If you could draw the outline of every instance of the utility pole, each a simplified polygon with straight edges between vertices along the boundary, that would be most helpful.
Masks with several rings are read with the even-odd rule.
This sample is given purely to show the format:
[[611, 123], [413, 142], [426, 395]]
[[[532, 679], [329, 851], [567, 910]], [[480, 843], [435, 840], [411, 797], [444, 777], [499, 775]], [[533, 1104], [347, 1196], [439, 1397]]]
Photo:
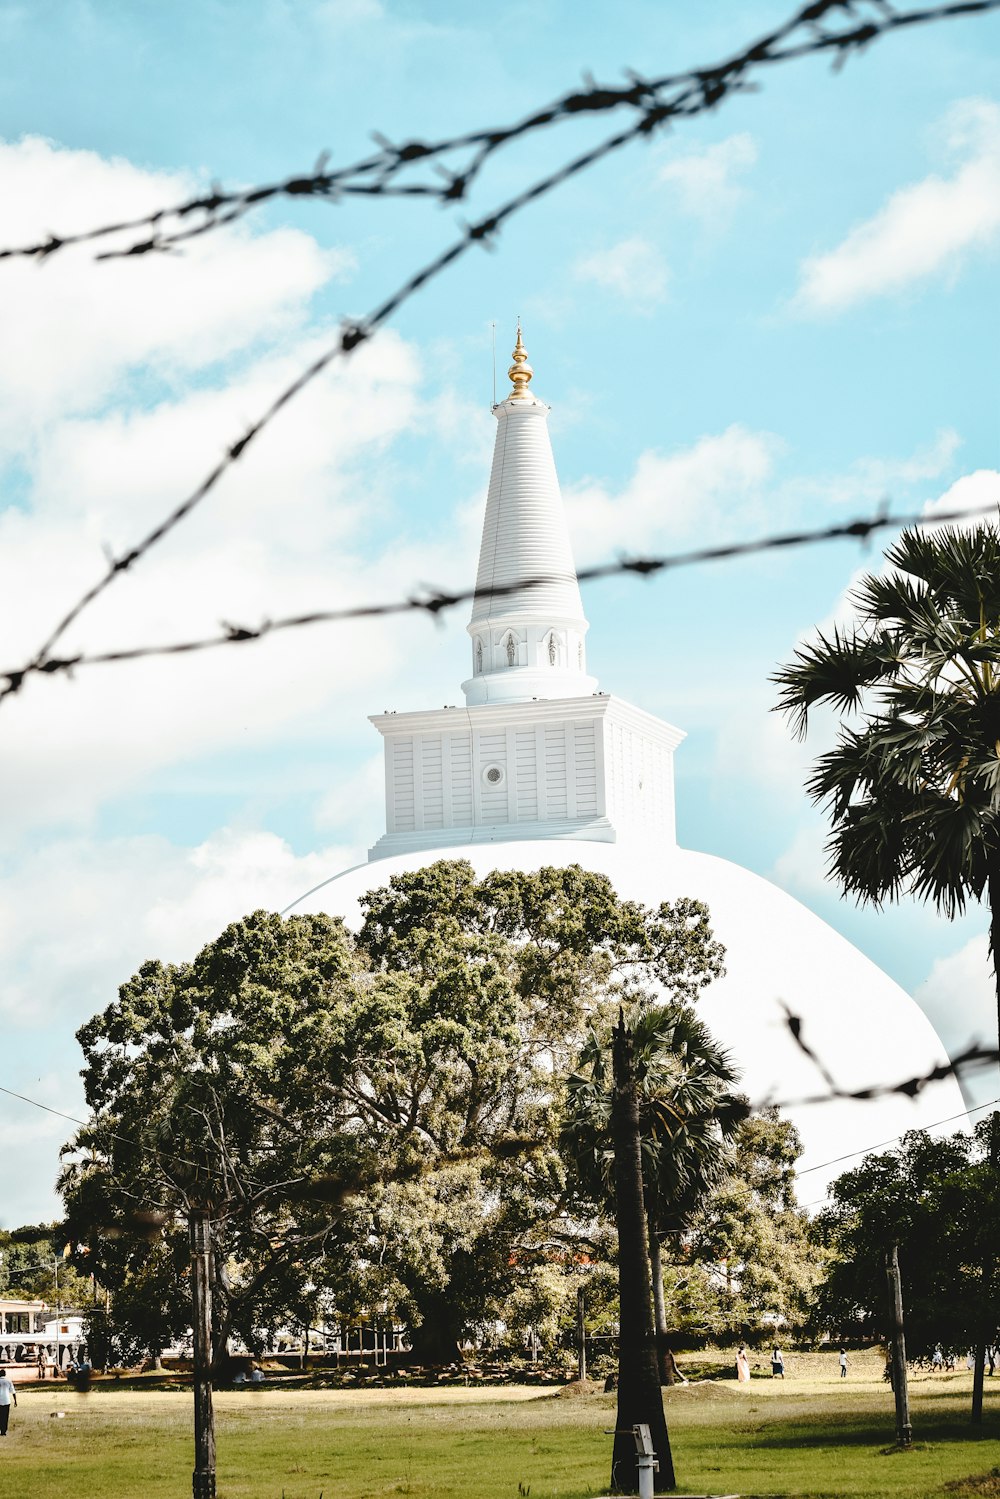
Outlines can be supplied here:
[[886, 1254], [886, 1270], [893, 1332], [892, 1343], [892, 1365], [896, 1420], [896, 1443], [901, 1448], [909, 1447], [913, 1441], [909, 1413], [902, 1297], [897, 1247], [895, 1242]]
[[212, 1361], [212, 1314], [211, 1281], [212, 1224], [207, 1209], [196, 1207], [191, 1210], [190, 1225], [193, 1346], [194, 1354], [194, 1412], [195, 1464], [192, 1477], [192, 1499], [216, 1499], [216, 1454], [211, 1375]]
[[58, 1273], [58, 1255], [54, 1253], [53, 1260], [54, 1275], [55, 1323], [55, 1373], [57, 1377], [60, 1369], [60, 1303]]
[[587, 1377], [585, 1334], [585, 1288], [581, 1283], [577, 1291], [577, 1324], [578, 1370], [578, 1378], [581, 1383], [585, 1382]]
[[[987, 1313], [988, 1325], [981, 1330], [976, 1340], [973, 1352], [974, 1361], [971, 1423], [976, 1426], [982, 1425], [983, 1413], [984, 1380], [987, 1351], [987, 1338], [991, 1341], [995, 1333], [995, 1318]], [[995, 1272], [995, 1256], [993, 1243], [987, 1243], [981, 1265], [982, 1302], [985, 1308], [992, 1304], [992, 1290]], [[989, 1160], [991, 1172], [995, 1178], [1000, 1167], [1000, 1116], [995, 1111], [990, 1117], [990, 1143]]]

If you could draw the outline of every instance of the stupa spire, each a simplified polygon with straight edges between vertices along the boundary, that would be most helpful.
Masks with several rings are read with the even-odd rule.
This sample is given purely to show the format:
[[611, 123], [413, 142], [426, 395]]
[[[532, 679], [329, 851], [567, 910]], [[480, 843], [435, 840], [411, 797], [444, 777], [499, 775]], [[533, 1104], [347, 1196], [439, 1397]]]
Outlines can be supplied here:
[[529, 394], [527, 387], [534, 374], [533, 368], [527, 361], [528, 357], [523, 342], [520, 321], [518, 321], [515, 346], [512, 356], [513, 361], [508, 371], [508, 377], [511, 381], [513, 389], [509, 399], [514, 400], [534, 399]]
[[[473, 673], [462, 686], [469, 704], [590, 696], [598, 685], [586, 672], [585, 639], [587, 630], [566, 519], [547, 427], [548, 408], [528, 387], [533, 375], [518, 322], [513, 361], [508, 372], [513, 389], [494, 409], [497, 429], [472, 614], [467, 630], [472, 638]], [[541, 580], [522, 588], [519, 582], [533, 579]]]

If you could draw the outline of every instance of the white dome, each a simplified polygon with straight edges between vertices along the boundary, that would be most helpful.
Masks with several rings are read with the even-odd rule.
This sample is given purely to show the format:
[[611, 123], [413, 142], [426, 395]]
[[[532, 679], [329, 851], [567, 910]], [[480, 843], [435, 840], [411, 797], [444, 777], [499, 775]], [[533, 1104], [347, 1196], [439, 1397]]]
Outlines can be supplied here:
[[[742, 1086], [754, 1103], [779, 1102], [802, 1136], [800, 1198], [806, 1206], [821, 1200], [828, 1182], [858, 1161], [843, 1158], [890, 1143], [906, 1130], [925, 1127], [964, 1113], [965, 1104], [954, 1078], [931, 1085], [914, 1101], [896, 1094], [868, 1102], [836, 1101], [804, 1105], [796, 1101], [827, 1092], [825, 1082], [789, 1035], [782, 1004], [802, 1020], [802, 1038], [824, 1063], [840, 1088], [852, 1090], [904, 1080], [947, 1060], [945, 1050], [927, 1018], [903, 990], [826, 923], [771, 883], [728, 861], [672, 846], [654, 848], [631, 842], [608, 843], [563, 839], [516, 842], [488, 841], [416, 852], [370, 862], [338, 875], [297, 901], [292, 909], [341, 915], [352, 928], [359, 924], [358, 898], [396, 875], [421, 868], [439, 859], [467, 859], [479, 877], [494, 869], [532, 870], [576, 864], [608, 877], [619, 894], [651, 906], [682, 897], [698, 898], [708, 906], [713, 932], [726, 948], [726, 975], [705, 990], [697, 1009], [718, 1039], [730, 1049], [743, 1074]], [[959, 1117], [946, 1126], [951, 1132], [964, 1126]]]

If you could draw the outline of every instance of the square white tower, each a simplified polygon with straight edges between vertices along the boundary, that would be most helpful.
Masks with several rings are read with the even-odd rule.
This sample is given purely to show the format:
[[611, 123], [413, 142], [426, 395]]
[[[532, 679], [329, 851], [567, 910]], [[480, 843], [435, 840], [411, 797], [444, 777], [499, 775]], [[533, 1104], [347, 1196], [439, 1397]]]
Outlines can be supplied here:
[[587, 629], [547, 424], [548, 408], [527, 389], [532, 376], [519, 329], [511, 369], [512, 393], [493, 409], [498, 424], [471, 620], [472, 674], [463, 684], [467, 706], [371, 717], [385, 741], [386, 833], [368, 854], [372, 858], [475, 842], [569, 838], [613, 843], [626, 837], [675, 844], [673, 752], [684, 736], [679, 729], [600, 691], [586, 671], [585, 640]]

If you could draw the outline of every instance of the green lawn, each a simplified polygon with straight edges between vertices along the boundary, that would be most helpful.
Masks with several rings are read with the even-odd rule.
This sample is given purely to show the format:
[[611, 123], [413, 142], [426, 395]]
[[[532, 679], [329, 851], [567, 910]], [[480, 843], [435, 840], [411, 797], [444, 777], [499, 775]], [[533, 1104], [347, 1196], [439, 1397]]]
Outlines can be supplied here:
[[[529, 1487], [531, 1499], [576, 1499], [606, 1490], [614, 1397], [540, 1394], [538, 1389], [476, 1389], [371, 1391], [246, 1390], [218, 1395], [219, 1499], [377, 1499], [398, 1495], [422, 1499], [515, 1499]], [[1000, 1388], [989, 1395], [983, 1439], [970, 1439], [966, 1423], [971, 1375], [917, 1377], [912, 1388], [916, 1449], [906, 1454], [887, 1452], [892, 1436], [891, 1395], [868, 1371], [845, 1382], [809, 1370], [782, 1385], [763, 1378], [742, 1389], [733, 1381], [699, 1383], [667, 1392], [668, 1417], [682, 1492], [768, 1496], [910, 1496], [914, 1499], [965, 1492], [1000, 1494], [1000, 1482], [994, 1487], [944, 1491], [945, 1482], [987, 1472], [1000, 1461]], [[61, 1388], [24, 1389], [6, 1441], [0, 1443], [0, 1494], [5, 1499], [65, 1499], [69, 1493], [101, 1499], [179, 1499], [190, 1493], [190, 1391], [138, 1392], [99, 1386], [83, 1397]]]

